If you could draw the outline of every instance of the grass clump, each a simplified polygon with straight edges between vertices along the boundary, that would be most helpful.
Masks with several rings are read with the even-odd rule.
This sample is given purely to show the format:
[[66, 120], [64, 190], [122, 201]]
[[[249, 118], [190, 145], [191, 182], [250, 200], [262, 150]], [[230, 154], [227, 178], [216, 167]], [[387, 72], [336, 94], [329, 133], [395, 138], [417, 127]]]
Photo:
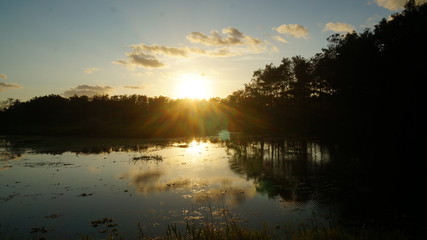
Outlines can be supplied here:
[[[233, 216], [229, 209], [223, 209], [215, 211], [209, 205], [208, 215], [206, 218], [196, 218], [192, 217], [186, 218], [185, 227], [180, 229], [176, 224], [169, 224], [167, 228], [166, 234], [164, 237], [156, 238], [154, 239], [175, 240], [227, 240], [231, 239], [242, 240], [264, 240], [271, 239], [269, 232], [266, 228], [261, 230], [255, 229], [244, 228], [239, 225], [239, 221], [237, 217]], [[204, 221], [200, 220], [204, 219]]]
[[234, 223], [228, 224], [221, 226], [217, 224], [203, 224], [199, 225], [187, 222], [186, 225], [185, 232], [183, 233], [177, 229], [176, 225], [169, 225], [167, 231], [166, 236], [162, 238], [156, 238], [154, 239], [177, 240], [224, 240], [228, 239], [255, 240], [266, 240], [271, 239], [271, 237], [266, 229], [264, 230], [254, 230], [241, 227]]

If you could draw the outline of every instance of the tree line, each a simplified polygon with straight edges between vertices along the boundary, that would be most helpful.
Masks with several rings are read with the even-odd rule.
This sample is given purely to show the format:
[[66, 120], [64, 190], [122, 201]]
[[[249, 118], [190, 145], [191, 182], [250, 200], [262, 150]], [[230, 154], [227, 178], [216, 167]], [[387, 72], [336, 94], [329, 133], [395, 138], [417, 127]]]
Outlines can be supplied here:
[[219, 103], [213, 100], [209, 101], [203, 100], [198, 101], [187, 99], [171, 99], [163, 96], [155, 97], [148, 97], [144, 95], [118, 95], [114, 96], [102, 95], [96, 95], [92, 97], [76, 95], [68, 98], [57, 95], [47, 95], [49, 96], [36, 97], [26, 102], [15, 101], [2, 112], [2, 132], [7, 133], [55, 135], [91, 136], [100, 137], [178, 137], [212, 135], [221, 129], [226, 129], [226, 119]]
[[321, 52], [310, 58], [298, 56], [283, 59], [278, 66], [270, 64], [254, 72], [251, 80], [241, 89], [222, 99], [216, 98], [205, 100], [172, 99], [165, 97], [148, 97], [144, 95], [102, 96], [75, 96], [67, 98], [57, 95], [37, 97], [25, 102], [10, 99], [2, 103], [3, 109], [0, 113], [1, 133], [142, 137], [158, 137], [212, 135], [223, 129], [242, 132], [261, 134], [279, 134], [321, 136], [350, 136], [358, 139], [393, 136], [397, 134], [401, 137], [413, 137], [425, 132], [423, 123], [424, 93], [427, 61], [425, 57], [426, 50], [427, 4], [417, 4], [412, 0], [407, 3], [404, 10], [380, 21], [373, 29], [366, 29], [360, 33], [354, 32], [343, 35], [336, 34], [329, 37], [327, 46]]
[[251, 111], [273, 120], [274, 126], [279, 126], [282, 131], [318, 135], [344, 135], [356, 137], [369, 137], [393, 135], [397, 134], [403, 137], [409, 137], [418, 134], [425, 133], [423, 121], [424, 97], [426, 82], [427, 61], [425, 57], [427, 50], [426, 32], [427, 26], [427, 4], [417, 4], [413, 1], [409, 1], [402, 12], [392, 15], [389, 20], [383, 19], [372, 29], [366, 29], [360, 33], [353, 32], [345, 35], [336, 34], [329, 37], [327, 46], [321, 52], [310, 58], [298, 56], [283, 59], [278, 67], [270, 64], [254, 72], [252, 79], [243, 89], [235, 92], [228, 97], [227, 101], [238, 108], [248, 111], [250, 117]]

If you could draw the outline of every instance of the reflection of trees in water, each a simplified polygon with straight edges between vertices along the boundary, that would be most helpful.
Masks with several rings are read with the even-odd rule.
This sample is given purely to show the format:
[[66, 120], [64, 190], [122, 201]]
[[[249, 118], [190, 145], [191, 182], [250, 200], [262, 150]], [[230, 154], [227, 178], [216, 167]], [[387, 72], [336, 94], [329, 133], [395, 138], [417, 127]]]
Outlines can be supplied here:
[[21, 158], [24, 152], [23, 150], [18, 149], [14, 148], [10, 141], [0, 138], [0, 162], [3, 161], [5, 161], [19, 159]]
[[112, 139], [90, 138], [77, 138], [67, 137], [63, 138], [47, 137], [29, 137], [0, 137], [0, 147], [1, 151], [0, 154], [11, 159], [15, 156], [20, 156], [23, 154], [28, 152], [42, 154], [48, 154], [59, 155], [68, 152], [79, 154], [96, 154], [116, 152], [146, 152], [150, 150], [154, 150], [171, 146], [172, 142], [167, 140], [159, 141], [146, 141], [135, 139]]
[[[139, 139], [109, 138], [59, 137], [38, 137], [30, 136], [16, 137], [0, 136], [0, 150], [4, 152], [2, 155], [20, 156], [21, 155], [28, 152], [42, 154], [48, 154], [59, 155], [68, 152], [79, 154], [99, 154], [115, 152], [124, 152], [139, 153], [139, 155], [135, 155], [135, 157], [141, 157], [145, 153], [158, 150], [169, 147], [183, 146], [188, 147], [189, 143], [195, 140], [194, 138], [182, 139]], [[211, 142], [213, 143], [219, 139], [215, 138], [200, 138], [200, 142]]]
[[240, 138], [233, 142], [229, 142], [227, 146], [232, 153], [229, 161], [230, 167], [234, 172], [253, 180], [256, 185], [257, 191], [267, 194], [271, 197], [279, 196], [287, 201], [308, 201], [318, 192], [320, 183], [321, 185], [324, 167], [330, 160], [330, 155], [327, 147], [313, 142], [291, 140], [275, 139], [267, 139], [255, 140], [257, 139]]

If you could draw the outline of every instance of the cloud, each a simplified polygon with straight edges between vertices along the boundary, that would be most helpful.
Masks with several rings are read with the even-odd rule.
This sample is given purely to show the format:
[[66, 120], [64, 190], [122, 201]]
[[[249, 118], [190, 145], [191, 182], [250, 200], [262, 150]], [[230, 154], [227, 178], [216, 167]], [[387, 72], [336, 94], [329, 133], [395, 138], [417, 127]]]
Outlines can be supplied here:
[[226, 48], [222, 48], [214, 50], [205, 50], [201, 48], [191, 48], [189, 49], [191, 53], [197, 55], [201, 55], [211, 57], [228, 57], [240, 55], [242, 54], [237, 52], [232, 52], [230, 49]]
[[152, 55], [141, 52], [134, 51], [132, 52], [126, 53], [128, 59], [124, 60], [119, 60], [112, 63], [114, 63], [123, 65], [127, 66], [131, 68], [137, 67], [152, 68], [159, 68], [166, 67], [164, 66], [166, 65], [159, 61], [155, 55]]
[[301, 25], [297, 24], [283, 24], [276, 28], [272, 28], [279, 33], [284, 34], [288, 34], [296, 38], [304, 38], [308, 37], [309, 33], [308, 29], [305, 27]]
[[227, 36], [223, 37], [215, 30], [211, 31], [209, 35], [204, 34], [199, 32], [193, 32], [186, 36], [189, 41], [193, 43], [198, 43], [209, 46], [223, 46], [246, 45], [255, 45], [263, 43], [263, 41], [253, 37], [244, 34], [237, 29], [229, 27], [222, 30], [222, 34]]
[[140, 89], [144, 89], [144, 87], [138, 86], [124, 86], [124, 88], [129, 89], [136, 89], [136, 90]]
[[365, 20], [365, 23], [360, 25], [359, 27], [363, 29], [368, 28], [373, 28], [382, 18], [383, 17], [379, 15], [375, 15], [371, 17], [370, 17]]
[[[376, 2], [378, 6], [385, 8], [391, 11], [394, 11], [403, 9], [405, 4], [409, 1], [407, 0], [375, 0], [375, 4]], [[426, 3], [427, 1], [427, 0], [418, 0], [415, 2], [419, 4], [422, 3]]]
[[0, 82], [0, 92], [5, 90], [9, 88], [21, 88], [21, 86], [19, 84], [11, 83]]
[[163, 54], [171, 56], [183, 57], [187, 57], [189, 51], [187, 47], [182, 48], [170, 47], [162, 46], [154, 44], [155, 45], [150, 46], [143, 44], [137, 44], [131, 46], [134, 51], [137, 52], [146, 52]]
[[274, 38], [274, 39], [278, 41], [283, 43], [287, 43], [288, 41], [281, 36], [277, 35], [272, 37]]
[[354, 30], [354, 26], [351, 25], [346, 23], [338, 22], [329, 22], [325, 24], [325, 27], [323, 31], [327, 31], [342, 32], [353, 32]]
[[126, 59], [119, 60], [112, 63], [123, 65], [131, 69], [136, 67], [151, 68], [162, 68], [167, 66], [163, 59], [170, 57], [177, 58], [188, 58], [200, 56], [211, 57], [229, 57], [242, 55], [245, 52], [257, 53], [268, 50], [267, 46], [272, 44], [244, 34], [235, 28], [224, 28], [221, 32], [227, 36], [222, 36], [216, 31], [211, 31], [210, 36], [199, 32], [193, 32], [186, 36], [191, 43], [197, 43], [214, 48], [205, 49], [201, 47], [193, 46], [173, 47], [154, 44], [150, 46], [143, 43], [131, 45], [131, 51], [126, 53]]
[[0, 78], [3, 79], [7, 80], [8, 79], [7, 75], [3, 74], [0, 73]]
[[96, 86], [84, 85], [80, 85], [76, 87], [66, 91], [62, 94], [66, 97], [70, 97], [75, 95], [79, 96], [86, 95], [86, 96], [91, 97], [95, 95], [104, 95], [110, 93], [113, 89], [112, 87], [106, 86]]
[[149, 46], [142, 44], [132, 45], [133, 52], [146, 54], [152, 56], [157, 55], [155, 56], [163, 55], [173, 57], [181, 57], [186, 58], [192, 55], [201, 55], [214, 57], [221, 56], [234, 56], [235, 54], [230, 51], [230, 50], [226, 48], [222, 48], [213, 50], [205, 50], [201, 48], [197, 47], [179, 47], [181, 48], [173, 47], [169, 47], [157, 45], [156, 44]]
[[133, 53], [128, 54], [128, 56], [132, 63], [146, 67], [151, 68], [160, 68], [166, 66], [158, 60], [154, 55], [147, 54], [140, 52], [131, 52]]
[[88, 68], [84, 70], [85, 73], [90, 74], [91, 74], [96, 71], [100, 70], [101, 69], [94, 67], [90, 67], [92, 68]]
[[242, 54], [238, 52], [233, 52], [227, 48], [222, 48], [211, 50], [206, 50], [201, 48], [195, 47], [170, 47], [157, 45], [153, 45], [149, 46], [142, 43], [141, 44], [133, 45], [131, 47], [133, 51], [126, 53], [127, 59], [123, 60], [119, 60], [112, 63], [120, 64], [127, 66], [131, 68], [137, 67], [152, 68], [162, 68], [168, 66], [159, 59], [163, 56], [169, 57], [188, 58], [193, 56], [222, 57], [227, 57], [234, 56]]

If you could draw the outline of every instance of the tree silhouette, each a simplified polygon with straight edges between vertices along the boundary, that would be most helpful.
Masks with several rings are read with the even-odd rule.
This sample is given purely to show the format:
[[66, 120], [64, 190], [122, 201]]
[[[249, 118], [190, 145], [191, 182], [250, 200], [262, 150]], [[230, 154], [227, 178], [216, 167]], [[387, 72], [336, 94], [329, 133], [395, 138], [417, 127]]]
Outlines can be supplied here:
[[298, 56], [283, 59], [277, 67], [271, 64], [255, 71], [250, 81], [240, 90], [234, 92], [226, 98], [207, 101], [198, 101], [176, 100], [161, 96], [149, 97], [143, 95], [99, 96], [74, 96], [67, 98], [56, 95], [36, 97], [26, 102], [11, 99], [3, 101], [0, 122], [2, 126], [0, 132], [4, 133], [112, 136], [168, 136], [213, 134], [222, 129], [260, 134], [280, 134], [305, 135], [354, 139], [368, 139], [376, 141], [384, 137], [394, 139], [402, 137], [418, 138], [425, 133], [423, 107], [427, 60], [424, 56], [426, 52], [427, 4], [417, 4], [413, 1], [409, 1], [402, 12], [394, 14], [389, 20], [384, 19], [372, 29], [366, 29], [360, 33], [353, 32], [343, 35], [336, 34], [328, 37], [328, 44], [321, 52], [310, 58]]

